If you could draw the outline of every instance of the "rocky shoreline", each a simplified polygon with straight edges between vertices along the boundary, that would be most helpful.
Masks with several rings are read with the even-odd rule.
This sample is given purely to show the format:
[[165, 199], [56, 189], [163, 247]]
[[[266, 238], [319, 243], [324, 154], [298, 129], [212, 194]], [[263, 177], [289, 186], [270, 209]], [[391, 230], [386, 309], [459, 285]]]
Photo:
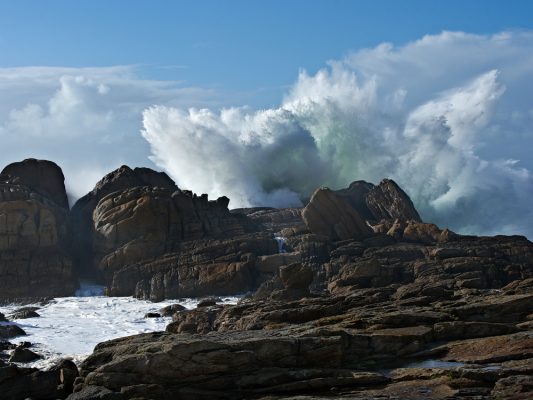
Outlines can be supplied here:
[[[140, 399], [468, 399], [531, 398], [533, 390], [533, 243], [520, 236], [475, 237], [459, 235], [423, 221], [406, 193], [393, 180], [384, 179], [378, 186], [358, 180], [344, 190], [317, 189], [304, 209], [251, 208], [228, 211], [229, 199], [222, 197], [214, 201], [178, 188], [167, 175], [146, 169], [122, 167], [106, 176], [68, 211], [61, 169], [51, 162], [27, 160], [7, 167], [2, 171], [0, 254], [0, 295], [4, 300], [31, 295], [55, 297], [74, 293], [80, 277], [90, 276], [106, 285], [109, 295], [135, 297], [154, 301], [180, 297], [250, 293], [236, 305], [220, 305], [208, 300], [194, 310], [172, 309], [173, 320], [164, 332], [137, 335], [104, 342], [79, 366], [66, 362], [47, 371], [28, 370], [16, 364], [0, 362], [0, 391], [10, 399]], [[283, 237], [282, 253], [275, 237]], [[30, 179], [39, 170], [39, 181]]]

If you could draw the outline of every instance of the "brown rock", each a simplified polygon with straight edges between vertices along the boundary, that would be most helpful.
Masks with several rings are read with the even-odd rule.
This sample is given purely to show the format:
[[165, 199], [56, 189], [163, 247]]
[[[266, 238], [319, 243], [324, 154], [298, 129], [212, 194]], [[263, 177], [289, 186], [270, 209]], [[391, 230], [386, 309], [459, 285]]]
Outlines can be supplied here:
[[391, 179], [383, 179], [378, 186], [371, 189], [365, 196], [366, 205], [373, 215], [375, 220], [379, 221], [383, 219], [393, 220], [398, 219], [406, 221], [409, 220], [420, 222], [422, 221], [409, 196]]
[[312, 272], [309, 267], [305, 267], [300, 263], [294, 263], [280, 268], [280, 278], [283, 285], [287, 290], [295, 289], [298, 290], [308, 290], [309, 286], [313, 280], [313, 276]]
[[[127, 390], [135, 382], [136, 387], [145, 397], [150, 384], [166, 389], [169, 398], [179, 398], [186, 394], [197, 399], [241, 398], [271, 393], [283, 394], [327, 390], [333, 386], [348, 388], [367, 387], [385, 384], [389, 379], [378, 373], [358, 372], [343, 368], [342, 342], [339, 337], [313, 337], [285, 338], [258, 332], [253, 336], [245, 332], [234, 332], [230, 334], [212, 334], [208, 337], [167, 334], [144, 335], [113, 341], [97, 346], [96, 352], [83, 363], [81, 374], [84, 378], [80, 394], [86, 387], [99, 386], [116, 393]], [[131, 350], [144, 348], [147, 344], [152, 351], [141, 354]]]
[[76, 203], [72, 211], [75, 230], [77, 260], [85, 273], [91, 272], [101, 277], [108, 286], [112, 295], [131, 295], [156, 301], [171, 297], [200, 296], [210, 294], [221, 295], [242, 293], [251, 289], [270, 276], [262, 276], [253, 268], [256, 257], [275, 252], [276, 244], [269, 234], [265, 233], [259, 238], [251, 232], [257, 231], [257, 224], [242, 214], [229, 212], [227, 208], [230, 199], [223, 197], [209, 202], [207, 195], [197, 196], [188, 191], [180, 191], [167, 176], [147, 169], [132, 169], [122, 167], [99, 182], [93, 191]]
[[[19, 175], [14, 178], [4, 175], [0, 183], [0, 298], [10, 298], [52, 296], [67, 296], [73, 294], [77, 284], [72, 267], [72, 263], [67, 251], [69, 247], [68, 214], [68, 204], [58, 205], [62, 196], [66, 198], [61, 170], [53, 163], [34, 160], [28, 160], [5, 167], [5, 171]], [[32, 181], [33, 172], [37, 178], [49, 172], [50, 177], [42, 177], [42, 182]], [[52, 196], [52, 198], [45, 197], [42, 193]], [[32, 185], [37, 189], [31, 188], [25, 184]]]
[[154, 171], [148, 168], [138, 168], [132, 169], [127, 166], [122, 166], [108, 174], [97, 183], [92, 191], [78, 200], [72, 208], [71, 213], [73, 243], [75, 259], [75, 264], [82, 275], [93, 276], [96, 274], [93, 263], [93, 232], [94, 226], [93, 217], [93, 213], [99, 201], [108, 195], [114, 192], [130, 189], [136, 187], [156, 187], [168, 190], [172, 192], [178, 189], [174, 182], [164, 173]]
[[487, 363], [499, 362], [517, 359], [529, 358], [533, 358], [533, 337], [530, 331], [523, 333], [519, 333], [475, 339], [471, 339], [450, 343], [447, 347], [447, 353], [445, 357], [446, 360], [466, 362]]
[[529, 374], [530, 375], [517, 375], [503, 378], [497, 381], [494, 388], [491, 393], [494, 398], [504, 398], [521, 400], [521, 399], [525, 400], [530, 399], [533, 393], [533, 376]]
[[313, 233], [326, 236], [333, 240], [362, 239], [371, 235], [372, 231], [358, 212], [341, 196], [327, 188], [319, 188], [313, 194], [308, 205], [302, 210], [302, 216], [304, 221], [307, 226]]
[[509, 334], [518, 331], [515, 327], [511, 325], [495, 323], [479, 322], [451, 321], [453, 322], [440, 322], [435, 324], [433, 328], [436, 340], [453, 340], [474, 338], [492, 336]]
[[27, 159], [23, 161], [10, 164], [2, 170], [1, 175], [9, 175], [11, 178], [11, 183], [28, 187], [33, 191], [52, 201], [58, 206], [67, 210], [69, 209], [69, 206], [64, 183], [64, 176], [60, 167], [53, 162], [44, 160]]

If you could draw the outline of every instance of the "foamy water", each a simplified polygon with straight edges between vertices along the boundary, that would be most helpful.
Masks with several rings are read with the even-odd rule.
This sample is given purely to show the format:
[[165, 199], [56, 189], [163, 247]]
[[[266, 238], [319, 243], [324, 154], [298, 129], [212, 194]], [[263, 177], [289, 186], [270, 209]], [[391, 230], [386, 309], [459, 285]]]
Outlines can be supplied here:
[[[199, 299], [166, 300], [156, 303], [135, 299], [131, 297], [102, 297], [103, 287], [95, 285], [83, 285], [76, 297], [57, 298], [42, 307], [37, 304], [28, 306], [40, 307], [37, 311], [41, 317], [11, 321], [23, 329], [28, 335], [10, 339], [13, 344], [22, 341], [30, 341], [33, 345], [32, 350], [45, 358], [32, 363], [24, 364], [42, 368], [47, 367], [61, 358], [69, 358], [78, 363], [91, 354], [96, 344], [100, 342], [116, 338], [137, 334], [164, 330], [167, 324], [171, 321], [171, 317], [143, 318], [147, 312], [156, 312], [167, 305], [179, 303], [189, 309], [195, 308]], [[18, 305], [0, 307], [0, 311], [7, 316], [22, 306]], [[239, 297], [220, 297], [224, 304], [234, 304], [238, 301]]]

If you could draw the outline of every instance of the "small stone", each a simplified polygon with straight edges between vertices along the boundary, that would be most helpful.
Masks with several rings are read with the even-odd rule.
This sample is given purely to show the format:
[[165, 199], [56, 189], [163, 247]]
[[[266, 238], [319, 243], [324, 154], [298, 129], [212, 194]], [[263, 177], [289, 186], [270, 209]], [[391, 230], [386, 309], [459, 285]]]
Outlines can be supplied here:
[[0, 328], [0, 339], [8, 339], [13, 338], [19, 336], [24, 336], [27, 334], [26, 333], [23, 329], [16, 325], [1, 325]]
[[180, 304], [173, 304], [165, 307], [159, 310], [159, 313], [164, 317], [169, 317], [176, 313], [187, 309], [186, 308]]
[[13, 352], [10, 358], [9, 357], [9, 362], [22, 362], [20, 363], [30, 362], [41, 358], [41, 356], [30, 350], [26, 348], [21, 347], [17, 347]]

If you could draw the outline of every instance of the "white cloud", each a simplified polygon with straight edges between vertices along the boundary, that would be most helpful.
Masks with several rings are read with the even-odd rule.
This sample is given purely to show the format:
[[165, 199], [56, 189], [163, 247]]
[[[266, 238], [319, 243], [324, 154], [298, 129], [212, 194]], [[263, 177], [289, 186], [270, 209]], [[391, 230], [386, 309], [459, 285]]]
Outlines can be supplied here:
[[183, 109], [172, 107], [152, 107], [144, 112], [144, 136], [150, 144], [153, 161], [172, 175], [181, 186], [215, 195], [229, 194], [234, 207], [252, 205], [293, 205], [298, 194], [306, 196], [317, 186], [324, 184], [337, 188], [359, 178], [376, 182], [385, 177], [393, 177], [409, 193], [426, 219], [463, 232], [484, 233], [522, 233], [533, 237], [531, 198], [533, 194], [533, 160], [530, 156], [533, 140], [532, 92], [533, 86], [533, 32], [506, 32], [490, 36], [472, 35], [459, 32], [444, 32], [398, 47], [388, 44], [359, 51], [340, 61], [331, 61], [327, 67], [312, 76], [303, 71], [279, 108], [255, 111], [244, 108], [228, 108], [218, 112], [207, 109]]
[[140, 79], [136, 74], [136, 68], [127, 66], [100, 68], [62, 68], [48, 67], [0, 68], [0, 136], [4, 150], [0, 158], [0, 165], [30, 157], [50, 159], [56, 162], [63, 168], [67, 182], [67, 187], [73, 198], [79, 197], [89, 191], [103, 174], [125, 163], [135, 166], [144, 165], [153, 166], [147, 158], [148, 146], [139, 134], [141, 128], [142, 110], [154, 104], [187, 105], [212, 101], [214, 97], [212, 91], [183, 87], [179, 82], [159, 81]]

